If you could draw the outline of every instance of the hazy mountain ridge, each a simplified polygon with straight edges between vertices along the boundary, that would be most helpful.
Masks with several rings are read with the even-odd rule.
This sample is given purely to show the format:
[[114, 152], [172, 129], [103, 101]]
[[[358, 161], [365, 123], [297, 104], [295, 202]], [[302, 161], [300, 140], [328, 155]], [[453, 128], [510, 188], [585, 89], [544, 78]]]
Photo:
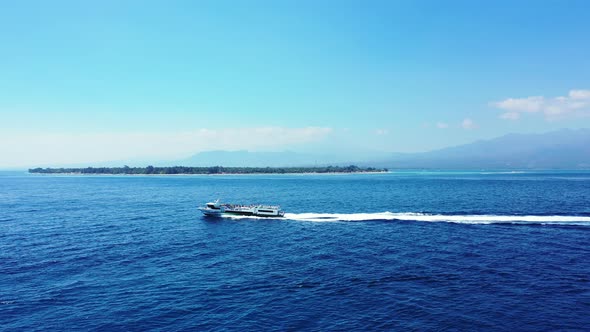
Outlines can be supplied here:
[[198, 153], [186, 159], [177, 162], [182, 165], [205, 167], [215, 165], [221, 165], [227, 167], [240, 167], [244, 166], [253, 167], [278, 167], [301, 166], [323, 166], [331, 164], [336, 164], [340, 165], [347, 164], [348, 156], [304, 153], [300, 153], [291, 151], [275, 152], [252, 152], [244, 150], [234, 151], [227, 151], [219, 150], [217, 151], [207, 151]]
[[127, 165], [144, 167], [148, 165], [164, 167], [170, 166], [208, 167], [213, 166], [236, 167], [304, 167], [343, 166], [353, 165], [393, 169], [590, 169], [590, 129], [564, 129], [540, 134], [509, 134], [488, 140], [480, 140], [472, 143], [421, 153], [382, 153], [357, 151], [346, 153], [335, 151], [324, 153], [313, 152], [305, 153], [290, 151], [275, 152], [227, 151], [220, 150], [200, 152], [188, 158], [177, 160], [123, 160], [107, 162], [84, 163], [64, 165], [33, 165], [29, 167], [113, 167]]
[[472, 143], [428, 152], [393, 156], [386, 161], [379, 162], [376, 166], [383, 165], [395, 168], [453, 168], [457, 169], [476, 168], [508, 169], [512, 168], [525, 169], [590, 169], [590, 129], [581, 129], [575, 130], [565, 129], [541, 134], [510, 134], [489, 140], [482, 140]]
[[352, 155], [327, 155], [298, 153], [290, 151], [282, 152], [217, 151], [201, 152], [187, 159], [178, 161], [178, 164], [193, 166], [202, 166], [221, 165], [229, 167], [233, 166], [272, 167], [327, 165], [328, 164], [339, 165], [356, 164], [365, 166], [394, 168], [460, 169], [590, 169], [590, 129], [562, 130], [539, 134], [509, 134], [489, 140], [480, 140], [472, 143], [421, 153], [393, 153], [385, 154], [380, 158], [364, 159], [356, 158]]

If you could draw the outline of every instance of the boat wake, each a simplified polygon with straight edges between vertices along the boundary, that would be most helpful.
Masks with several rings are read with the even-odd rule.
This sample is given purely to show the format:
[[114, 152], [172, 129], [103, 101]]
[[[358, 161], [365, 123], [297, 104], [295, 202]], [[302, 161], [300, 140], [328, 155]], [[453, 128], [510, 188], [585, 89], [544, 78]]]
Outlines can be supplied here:
[[445, 222], [469, 224], [499, 224], [503, 223], [512, 224], [554, 224], [583, 225], [590, 226], [590, 216], [552, 216], [530, 215], [525, 216], [517, 215], [450, 215], [434, 214], [412, 213], [402, 213], [382, 212], [380, 213], [363, 213], [341, 214], [313, 213], [289, 213], [285, 214], [285, 218], [293, 220], [318, 222], [335, 221], [360, 221], [383, 220], [388, 220], [436, 222]]
[[[571, 225], [590, 226], [590, 216], [537, 215], [455, 215], [412, 213], [403, 213], [382, 212], [378, 213], [350, 213], [346, 214], [338, 213], [286, 213], [283, 219], [298, 221], [319, 222], [346, 222], [369, 221], [412, 221], [435, 222], [443, 222], [467, 224], [539, 224]], [[233, 219], [269, 219], [249, 216], [226, 216]]]

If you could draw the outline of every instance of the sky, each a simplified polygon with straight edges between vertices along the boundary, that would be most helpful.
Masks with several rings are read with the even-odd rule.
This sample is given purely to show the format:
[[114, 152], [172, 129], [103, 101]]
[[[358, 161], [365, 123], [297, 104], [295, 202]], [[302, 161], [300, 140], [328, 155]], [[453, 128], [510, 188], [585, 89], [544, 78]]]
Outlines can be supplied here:
[[560, 129], [590, 127], [590, 7], [589, 1], [285, 1], [221, 1], [23, 1], [0, 1], [0, 168], [26, 167], [125, 160], [177, 160], [207, 150], [294, 151], [321, 153], [398, 152], [420, 152], [487, 139], [510, 133], [537, 133]]

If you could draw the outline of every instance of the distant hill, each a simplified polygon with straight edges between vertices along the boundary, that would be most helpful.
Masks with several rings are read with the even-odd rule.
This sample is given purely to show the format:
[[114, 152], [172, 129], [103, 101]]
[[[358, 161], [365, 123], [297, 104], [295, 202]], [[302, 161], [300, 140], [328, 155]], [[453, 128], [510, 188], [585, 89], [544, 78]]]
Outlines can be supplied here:
[[384, 154], [380, 156], [358, 156], [354, 152], [349, 155], [335, 154], [331, 155], [290, 152], [210, 151], [198, 153], [187, 159], [174, 162], [181, 165], [204, 167], [219, 165], [227, 167], [283, 167], [306, 166], [345, 165], [355, 164], [373, 167], [427, 169], [590, 169], [590, 129], [563, 130], [539, 134], [510, 134], [489, 140], [481, 140], [468, 144], [421, 153], [402, 153]]
[[541, 134], [510, 134], [489, 140], [483, 140], [468, 144], [423, 153], [403, 154], [393, 154], [386, 160], [371, 164], [376, 167], [405, 168], [452, 169], [590, 169], [590, 129], [565, 129]]
[[[235, 167], [317, 167], [359, 165], [365, 167], [373, 167], [393, 169], [590, 169], [590, 129], [562, 130], [539, 134], [509, 134], [494, 139], [478, 141], [468, 144], [421, 153], [385, 153], [373, 151], [333, 151], [329, 153], [303, 153], [290, 151], [278, 152], [227, 151], [208, 151], [198, 153], [186, 159], [163, 161], [151, 160], [119, 161], [96, 163], [87, 163], [75, 165], [63, 165], [59, 167], [109, 167], [126, 165], [135, 166], [153, 165], [161, 167], [179, 165], [191, 167], [210, 167], [214, 166]], [[59, 165], [36, 165], [34, 166], [55, 167]]]
[[212, 151], [200, 152], [186, 159], [177, 161], [178, 164], [199, 167], [205, 167], [217, 165], [221, 165], [227, 167], [241, 167], [245, 166], [252, 167], [279, 167], [302, 166], [310, 166], [334, 164], [341, 164], [345, 162], [341, 157], [300, 153], [288, 151], [282, 152], [252, 152], [243, 150], [241, 151]]

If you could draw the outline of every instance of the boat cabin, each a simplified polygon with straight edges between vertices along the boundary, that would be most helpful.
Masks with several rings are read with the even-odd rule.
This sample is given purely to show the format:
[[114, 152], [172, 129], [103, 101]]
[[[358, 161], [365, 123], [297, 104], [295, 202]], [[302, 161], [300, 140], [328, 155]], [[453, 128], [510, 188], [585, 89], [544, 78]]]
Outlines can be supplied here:
[[221, 209], [220, 205], [217, 200], [216, 202], [210, 202], [206, 204], [207, 208], [214, 209], [218, 210]]

